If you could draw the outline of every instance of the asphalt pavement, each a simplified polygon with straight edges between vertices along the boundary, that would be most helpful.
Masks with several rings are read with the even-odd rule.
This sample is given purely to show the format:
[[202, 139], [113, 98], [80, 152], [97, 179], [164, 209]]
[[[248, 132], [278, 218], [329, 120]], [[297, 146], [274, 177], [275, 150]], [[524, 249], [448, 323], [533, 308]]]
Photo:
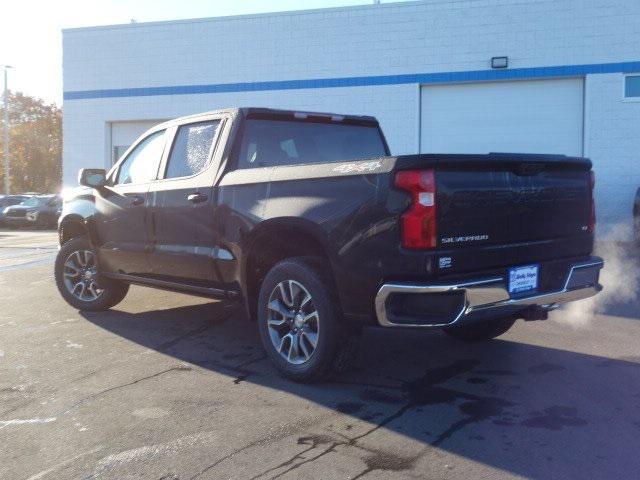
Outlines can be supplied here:
[[[230, 305], [199, 298], [133, 286], [125, 301], [109, 312], [85, 313], [74, 310], [58, 296], [51, 271], [57, 246], [55, 232], [0, 232], [0, 479], [357, 479], [457, 479], [502, 478], [571, 479], [628, 479], [640, 477], [640, 303], [636, 295], [608, 303], [603, 313], [557, 312], [546, 322], [520, 322], [497, 341], [471, 345], [451, 340], [440, 332], [368, 330], [363, 337], [363, 347], [354, 369], [323, 384], [301, 385], [282, 379], [264, 357], [255, 326]], [[622, 263], [629, 269], [640, 268], [635, 256]]]

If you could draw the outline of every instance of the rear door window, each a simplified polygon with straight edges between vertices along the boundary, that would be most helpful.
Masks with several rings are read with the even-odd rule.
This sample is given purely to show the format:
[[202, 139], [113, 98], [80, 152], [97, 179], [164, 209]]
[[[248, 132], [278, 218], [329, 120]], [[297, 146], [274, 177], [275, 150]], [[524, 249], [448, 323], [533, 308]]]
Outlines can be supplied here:
[[321, 123], [298, 121], [278, 120], [248, 119], [245, 123], [239, 151], [239, 168], [247, 168], [332, 162], [386, 156], [386, 149], [378, 127], [337, 123]]
[[167, 168], [165, 178], [176, 178], [194, 175], [202, 171], [208, 164], [211, 158], [214, 141], [219, 130], [221, 122], [219, 119], [213, 121], [199, 122], [180, 126], [176, 134], [174, 144], [170, 154]]

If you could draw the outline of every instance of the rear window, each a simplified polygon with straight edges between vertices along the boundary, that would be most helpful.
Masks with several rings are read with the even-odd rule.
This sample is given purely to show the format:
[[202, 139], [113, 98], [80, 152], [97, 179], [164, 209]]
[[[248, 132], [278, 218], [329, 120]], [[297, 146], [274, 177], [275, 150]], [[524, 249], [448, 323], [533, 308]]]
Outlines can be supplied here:
[[378, 127], [335, 123], [320, 123], [280, 120], [248, 119], [245, 124], [240, 146], [239, 159], [239, 168], [245, 168], [320, 163], [385, 156], [386, 150]]
[[220, 120], [202, 122], [184, 125], [179, 128], [169, 159], [168, 167], [165, 178], [174, 178], [190, 176], [198, 173], [206, 167], [211, 157], [211, 150], [214, 139], [220, 125]]

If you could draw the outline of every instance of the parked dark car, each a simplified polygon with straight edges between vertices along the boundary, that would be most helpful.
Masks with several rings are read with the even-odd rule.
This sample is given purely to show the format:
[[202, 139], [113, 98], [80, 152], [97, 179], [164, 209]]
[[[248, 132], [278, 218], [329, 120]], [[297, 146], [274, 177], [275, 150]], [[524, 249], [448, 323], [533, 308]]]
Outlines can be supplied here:
[[4, 225], [3, 217], [4, 219], [4, 209], [7, 207], [20, 204], [30, 196], [22, 194], [20, 195], [4, 195], [0, 196], [0, 226]]
[[392, 328], [436, 328], [462, 340], [486, 340], [505, 333], [517, 319], [538, 320], [563, 303], [590, 297], [601, 290], [598, 280], [603, 261], [592, 255], [595, 223], [591, 161], [579, 157], [516, 154], [391, 156], [378, 122], [372, 117], [295, 112], [249, 108], [213, 112], [163, 123], [144, 134], [110, 171], [84, 168], [78, 178], [82, 187], [65, 203], [59, 226], [60, 249], [54, 273], [60, 293], [70, 305], [83, 310], [103, 310], [120, 303], [133, 283], [243, 303], [249, 318], [256, 319], [265, 350], [282, 373], [298, 381], [317, 380], [345, 361], [364, 325]]
[[24, 195], [0, 195], [0, 209], [4, 210], [3, 209], [9, 206], [16, 205], [21, 203], [29, 197], [29, 195]]
[[7, 207], [3, 210], [2, 217], [3, 223], [10, 228], [24, 227], [31, 226], [29, 227], [51, 228], [55, 227], [62, 208], [62, 201], [60, 197], [56, 195], [40, 195], [28, 197], [19, 204]]
[[4, 210], [5, 208], [13, 205], [17, 205], [23, 202], [32, 195], [0, 195], [0, 209]]

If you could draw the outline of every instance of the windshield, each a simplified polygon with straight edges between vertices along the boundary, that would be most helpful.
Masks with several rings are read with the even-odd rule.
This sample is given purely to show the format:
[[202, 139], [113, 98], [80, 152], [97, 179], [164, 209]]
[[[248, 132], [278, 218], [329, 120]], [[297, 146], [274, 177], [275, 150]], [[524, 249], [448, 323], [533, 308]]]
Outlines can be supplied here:
[[41, 204], [41, 200], [35, 197], [32, 197], [25, 200], [21, 203], [21, 205], [29, 207], [35, 207]]

